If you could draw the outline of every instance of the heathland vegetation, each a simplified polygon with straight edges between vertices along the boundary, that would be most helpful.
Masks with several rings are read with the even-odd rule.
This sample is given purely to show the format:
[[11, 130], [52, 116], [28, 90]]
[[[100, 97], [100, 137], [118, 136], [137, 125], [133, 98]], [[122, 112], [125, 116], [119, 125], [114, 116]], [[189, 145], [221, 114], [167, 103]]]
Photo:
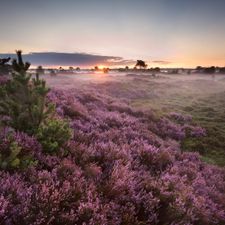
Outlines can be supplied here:
[[[21, 51], [17, 51], [18, 60], [12, 60], [12, 65], [7, 65], [7, 69], [0, 78], [0, 219], [0, 224], [33, 224], [37, 225], [47, 224], [56, 225], [60, 224], [125, 225], [143, 225], [154, 224], [158, 225], [187, 224], [193, 225], [218, 224], [225, 224], [225, 172], [224, 168], [204, 162], [198, 152], [186, 152], [186, 148], [190, 148], [190, 141], [199, 140], [208, 136], [208, 130], [198, 124], [187, 112], [192, 111], [190, 107], [178, 112], [168, 112], [160, 107], [157, 114], [151, 110], [143, 110], [139, 107], [130, 107], [140, 103], [141, 96], [146, 97], [145, 93], [140, 90], [133, 90], [127, 97], [124, 86], [116, 84], [103, 84], [95, 88], [63, 90], [55, 88], [49, 89], [44, 80], [40, 79], [39, 75], [31, 76], [28, 72], [30, 64], [23, 62]], [[148, 85], [149, 81], [144, 78], [142, 85]], [[8, 62], [2, 62], [2, 68], [6, 66]], [[136, 84], [141, 80], [135, 77]], [[108, 95], [111, 87], [113, 94]], [[121, 94], [125, 100], [117, 97]], [[152, 99], [147, 95], [149, 103]], [[106, 87], [108, 92], [103, 93]], [[154, 107], [154, 98], [151, 106]], [[127, 99], [131, 100], [129, 105]]]

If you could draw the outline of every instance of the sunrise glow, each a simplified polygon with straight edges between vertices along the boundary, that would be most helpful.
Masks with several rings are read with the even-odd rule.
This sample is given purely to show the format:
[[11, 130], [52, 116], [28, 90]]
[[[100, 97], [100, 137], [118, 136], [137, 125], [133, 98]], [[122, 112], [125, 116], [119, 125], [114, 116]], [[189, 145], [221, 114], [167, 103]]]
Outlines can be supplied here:
[[[76, 58], [65, 64], [65, 66], [69, 66], [92, 67], [96, 65], [111, 67], [121, 67], [134, 65], [136, 60], [140, 58], [150, 62], [148, 66], [171, 67], [181, 67], [194, 68], [199, 65], [208, 66], [214, 65], [221, 66], [225, 66], [225, 57], [224, 53], [225, 45], [225, 30], [223, 29], [225, 21], [225, 1], [221, 0], [212, 1], [208, 0], [190, 1], [180, 1], [176, 0], [170, 1], [161, 0], [155, 1], [148, 1], [144, 0], [138, 1], [121, 1], [117, 0], [113, 1], [102, 0], [84, 1], [54, 1], [50, 0], [30, 1], [26, 0], [14, 1], [2, 1], [0, 9], [0, 18], [1, 38], [0, 53], [14, 53], [14, 49], [23, 49], [24, 53], [50, 53], [48, 52], [79, 54]], [[56, 60], [49, 60], [49, 62], [32, 59], [32, 64], [58, 64], [56, 56]], [[87, 58], [86, 54], [92, 55], [92, 59]], [[12, 8], [12, 2], [16, 3]]]
[[102, 70], [106, 67], [103, 65], [98, 65], [98, 67], [97, 65], [98, 69]]

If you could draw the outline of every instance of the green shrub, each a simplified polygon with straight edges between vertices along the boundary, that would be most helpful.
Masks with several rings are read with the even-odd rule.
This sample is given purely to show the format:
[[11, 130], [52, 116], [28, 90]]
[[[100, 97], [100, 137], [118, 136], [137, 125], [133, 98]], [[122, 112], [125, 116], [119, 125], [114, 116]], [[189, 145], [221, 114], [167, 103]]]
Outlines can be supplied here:
[[0, 169], [6, 170], [23, 169], [27, 168], [29, 166], [36, 165], [37, 161], [34, 159], [34, 155], [33, 152], [36, 145], [33, 138], [30, 137], [25, 134], [21, 133], [11, 132], [7, 132], [5, 133], [1, 131], [0, 138], [1, 138], [0, 143]]
[[27, 157], [20, 157], [21, 151], [22, 153], [22, 148], [19, 146], [17, 142], [12, 142], [9, 147], [9, 153], [8, 157], [4, 157], [1, 153], [0, 156], [0, 165], [1, 169], [5, 169], [9, 170], [21, 168], [25, 168], [31, 165], [36, 163], [30, 158], [26, 156]]
[[49, 119], [39, 127], [36, 136], [38, 140], [42, 145], [43, 149], [43, 151], [48, 153], [53, 154], [59, 151], [61, 147], [63, 147], [66, 143], [72, 136], [72, 131], [69, 126], [69, 125], [65, 120], [55, 119]]

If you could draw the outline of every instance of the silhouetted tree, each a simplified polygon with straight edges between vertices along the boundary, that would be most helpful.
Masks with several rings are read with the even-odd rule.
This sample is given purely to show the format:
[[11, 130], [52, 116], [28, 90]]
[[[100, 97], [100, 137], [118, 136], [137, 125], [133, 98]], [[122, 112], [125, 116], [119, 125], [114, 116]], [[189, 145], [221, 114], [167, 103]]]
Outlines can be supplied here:
[[204, 70], [205, 69], [201, 66], [197, 66], [196, 69], [197, 74], [198, 73], [202, 73]]
[[221, 73], [225, 74], [225, 67], [221, 67], [218, 69], [219, 73]]
[[157, 68], [154, 68], [154, 70], [156, 73], [160, 73], [160, 71], [161, 71], [159, 67], [155, 67]]
[[9, 73], [12, 69], [10, 65], [8, 64], [7, 64], [10, 60], [11, 59], [9, 56], [8, 58], [4, 58], [0, 59], [0, 75], [5, 75], [9, 74]]
[[135, 67], [139, 67], [140, 69], [143, 68], [143, 69], [147, 68], [148, 65], [144, 62], [146, 61], [141, 60], [137, 60]]
[[37, 67], [36, 72], [36, 73], [40, 74], [44, 74], [45, 71], [44, 70], [42, 66], [41, 65]]
[[216, 70], [215, 66], [211, 66], [211, 67], [204, 68], [204, 73], [211, 74], [215, 73], [216, 71]]
[[178, 74], [179, 72], [179, 70], [177, 69], [169, 69], [168, 72], [168, 74]]
[[76, 71], [80, 71], [80, 67], [76, 67]]
[[198, 66], [197, 65], [196, 70], [202, 70], [204, 68], [202, 66]]
[[103, 68], [103, 72], [106, 73], [108, 73], [109, 72], [109, 68]]
[[8, 58], [4, 58], [0, 59], [0, 66], [4, 65], [9, 62], [11, 58], [9, 56]]
[[126, 65], [125, 70], [129, 70], [129, 67], [127, 66]]
[[152, 76], [156, 76], [157, 73], [160, 73], [160, 68], [158, 67], [154, 67], [156, 68], [151, 68], [147, 70], [152, 73]]
[[98, 71], [99, 70], [98, 66], [96, 66], [94, 67], [95, 71]]

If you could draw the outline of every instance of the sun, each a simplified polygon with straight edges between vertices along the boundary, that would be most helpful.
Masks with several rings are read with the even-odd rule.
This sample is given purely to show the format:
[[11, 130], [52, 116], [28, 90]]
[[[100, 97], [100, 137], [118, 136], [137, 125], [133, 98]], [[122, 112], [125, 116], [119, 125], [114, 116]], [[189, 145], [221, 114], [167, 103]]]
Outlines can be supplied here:
[[103, 65], [98, 65], [98, 67], [101, 71], [102, 70], [106, 67]]

